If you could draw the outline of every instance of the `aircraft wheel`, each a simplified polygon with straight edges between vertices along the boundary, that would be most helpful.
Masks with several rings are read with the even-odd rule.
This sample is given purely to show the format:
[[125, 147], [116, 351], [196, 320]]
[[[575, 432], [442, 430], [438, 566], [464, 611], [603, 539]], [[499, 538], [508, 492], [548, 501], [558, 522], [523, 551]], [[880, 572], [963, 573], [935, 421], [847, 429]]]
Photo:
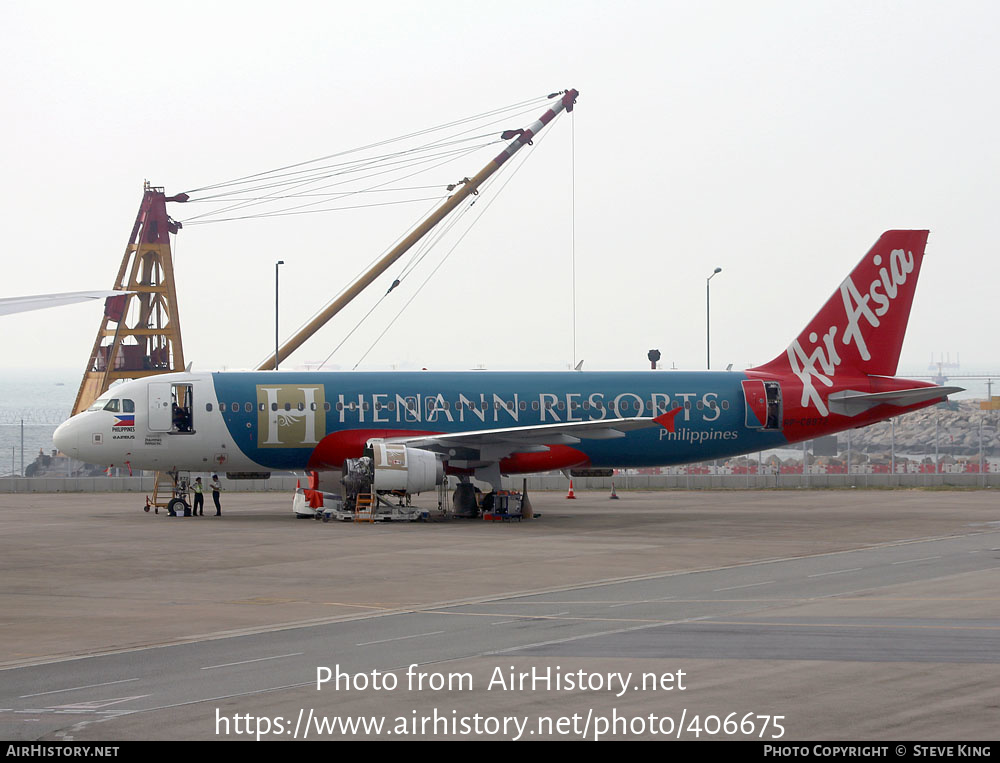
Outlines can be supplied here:
[[182, 499], [178, 498], [172, 498], [167, 505], [168, 514], [173, 515], [183, 515], [186, 505]]

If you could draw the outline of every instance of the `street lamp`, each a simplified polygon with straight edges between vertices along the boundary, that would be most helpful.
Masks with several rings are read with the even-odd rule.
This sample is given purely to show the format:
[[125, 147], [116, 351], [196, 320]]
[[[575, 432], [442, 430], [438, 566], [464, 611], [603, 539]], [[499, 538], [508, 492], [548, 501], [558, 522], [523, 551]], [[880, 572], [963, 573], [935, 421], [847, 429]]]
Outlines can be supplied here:
[[274, 368], [277, 371], [279, 367], [279, 358], [278, 356], [279, 342], [279, 266], [283, 265], [284, 261], [280, 260], [275, 263], [275, 345]]
[[722, 271], [721, 267], [716, 267], [713, 272], [706, 280], [706, 368], [710, 370], [710, 285], [709, 283], [714, 276]]

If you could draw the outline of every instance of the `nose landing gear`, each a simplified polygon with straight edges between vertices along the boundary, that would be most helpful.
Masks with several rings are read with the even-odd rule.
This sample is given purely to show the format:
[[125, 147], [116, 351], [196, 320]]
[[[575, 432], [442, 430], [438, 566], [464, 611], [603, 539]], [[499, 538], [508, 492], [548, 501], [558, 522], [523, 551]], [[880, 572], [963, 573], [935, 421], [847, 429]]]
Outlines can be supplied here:
[[170, 492], [172, 496], [166, 504], [168, 516], [173, 517], [181, 515], [186, 517], [191, 516], [191, 506], [188, 499], [189, 485], [189, 472], [181, 472], [171, 471], [166, 473], [171, 479], [172, 483], [170, 487]]

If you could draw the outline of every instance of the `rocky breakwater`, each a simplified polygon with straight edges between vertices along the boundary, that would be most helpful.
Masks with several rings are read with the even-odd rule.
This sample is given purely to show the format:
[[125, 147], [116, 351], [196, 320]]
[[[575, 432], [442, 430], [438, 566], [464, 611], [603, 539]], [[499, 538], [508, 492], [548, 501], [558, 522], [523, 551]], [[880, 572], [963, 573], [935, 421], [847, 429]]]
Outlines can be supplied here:
[[[982, 447], [985, 456], [1000, 456], [1000, 410], [981, 410], [979, 400], [962, 400], [933, 407], [906, 414], [895, 419], [895, 449], [897, 453], [922, 454], [933, 454], [935, 449], [935, 431], [940, 455], [978, 455], [980, 447], [980, 426], [982, 422]], [[851, 450], [866, 452], [889, 451], [891, 444], [891, 426], [888, 421], [860, 429], [851, 430]], [[842, 432], [839, 436], [840, 450], [846, 450], [847, 434]]]

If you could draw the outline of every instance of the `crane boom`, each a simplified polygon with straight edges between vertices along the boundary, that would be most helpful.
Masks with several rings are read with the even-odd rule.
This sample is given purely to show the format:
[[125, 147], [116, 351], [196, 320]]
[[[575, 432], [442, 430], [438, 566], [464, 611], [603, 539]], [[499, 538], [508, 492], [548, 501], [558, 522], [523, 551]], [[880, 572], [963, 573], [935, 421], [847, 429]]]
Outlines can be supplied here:
[[293, 352], [340, 311], [469, 196], [476, 192], [480, 186], [522, 147], [531, 143], [533, 137], [537, 134], [563, 110], [571, 111], [579, 94], [577, 90], [571, 89], [561, 94], [561, 98], [527, 128], [503, 132], [504, 139], [514, 138], [508, 146], [476, 175], [462, 184], [460, 188], [369, 270], [355, 281], [342, 295], [332, 302], [257, 368], [257, 370], [272, 370]]

